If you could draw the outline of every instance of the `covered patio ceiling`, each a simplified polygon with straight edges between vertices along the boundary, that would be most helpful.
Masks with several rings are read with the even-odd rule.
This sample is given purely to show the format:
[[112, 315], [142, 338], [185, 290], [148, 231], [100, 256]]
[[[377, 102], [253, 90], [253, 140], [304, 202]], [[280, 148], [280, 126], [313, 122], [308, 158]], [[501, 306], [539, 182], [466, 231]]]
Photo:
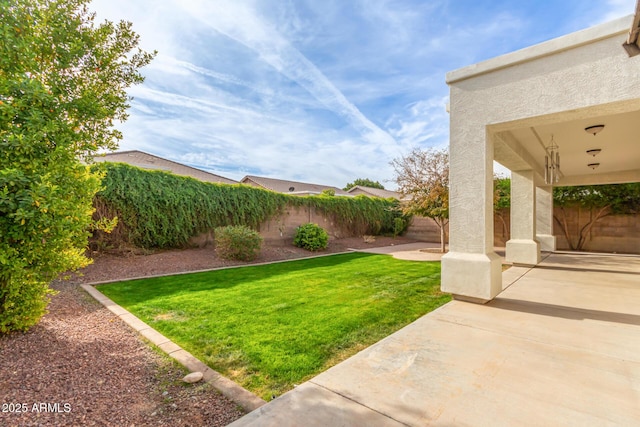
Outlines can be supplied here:
[[[544, 181], [545, 150], [551, 143], [552, 138], [559, 148], [561, 177], [557, 185], [580, 185], [633, 182], [640, 182], [640, 108], [636, 109], [632, 104], [618, 109], [624, 111], [607, 114], [601, 114], [608, 109], [602, 107], [602, 111], [566, 112], [564, 116], [574, 116], [566, 121], [562, 121], [562, 114], [532, 119], [519, 123], [504, 124], [494, 127], [495, 135], [494, 155], [496, 161], [511, 170], [523, 170], [532, 168], [537, 172], [539, 181]], [[603, 129], [595, 135], [584, 130], [593, 125], [604, 125]], [[587, 150], [602, 150], [594, 156]], [[587, 166], [594, 163], [599, 163], [595, 168]]]
[[[560, 180], [553, 185], [580, 185], [640, 182], [640, 88], [636, 99], [613, 104], [605, 104], [579, 110], [552, 113], [546, 116], [530, 118], [516, 122], [498, 124], [488, 126], [489, 133], [494, 135], [494, 160], [512, 171], [533, 169], [537, 174], [536, 180], [544, 182], [545, 170], [545, 156], [552, 141], [559, 147], [560, 159]], [[621, 47], [631, 57], [640, 54], [640, 0], [636, 0], [636, 7], [627, 39]], [[594, 125], [604, 125], [603, 129], [595, 135], [585, 130]], [[610, 88], [600, 83], [601, 87], [594, 87], [595, 93], [605, 93]], [[553, 93], [539, 95], [550, 98]], [[588, 150], [602, 150], [596, 154]], [[593, 85], [600, 84], [594, 79]]]

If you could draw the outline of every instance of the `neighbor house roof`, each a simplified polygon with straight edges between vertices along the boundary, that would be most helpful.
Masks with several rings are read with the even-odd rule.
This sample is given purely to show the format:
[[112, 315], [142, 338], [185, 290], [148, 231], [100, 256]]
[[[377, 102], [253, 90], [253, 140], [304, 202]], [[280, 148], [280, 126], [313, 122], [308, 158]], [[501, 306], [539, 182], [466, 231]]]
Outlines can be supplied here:
[[236, 181], [186, 165], [166, 159], [144, 152], [136, 150], [131, 150], [104, 154], [106, 155], [94, 157], [94, 162], [101, 162], [124, 163], [141, 168], [167, 171], [182, 176], [188, 176], [205, 182], [231, 184], [238, 184]]
[[388, 190], [369, 187], [357, 185], [348, 190], [349, 194], [358, 195], [363, 194], [369, 196], [384, 198], [394, 198], [399, 200], [401, 197], [400, 193], [393, 191]]
[[336, 187], [328, 185], [316, 184], [286, 180], [246, 175], [240, 182], [244, 184], [250, 185], [282, 193], [298, 195], [306, 195], [321, 194], [323, 190], [333, 190], [335, 195], [346, 196], [350, 196], [352, 195]]

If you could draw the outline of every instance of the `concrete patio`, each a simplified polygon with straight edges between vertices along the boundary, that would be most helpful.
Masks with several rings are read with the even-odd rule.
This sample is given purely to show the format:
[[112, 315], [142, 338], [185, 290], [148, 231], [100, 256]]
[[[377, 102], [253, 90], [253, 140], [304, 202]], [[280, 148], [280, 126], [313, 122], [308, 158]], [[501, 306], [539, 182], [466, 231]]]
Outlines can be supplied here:
[[232, 426], [417, 426], [431, 425], [452, 426], [544, 426], [640, 426], [640, 256], [554, 253], [543, 255], [543, 261], [536, 268], [513, 267], [503, 273], [504, 291], [485, 306], [455, 300], [235, 422]]

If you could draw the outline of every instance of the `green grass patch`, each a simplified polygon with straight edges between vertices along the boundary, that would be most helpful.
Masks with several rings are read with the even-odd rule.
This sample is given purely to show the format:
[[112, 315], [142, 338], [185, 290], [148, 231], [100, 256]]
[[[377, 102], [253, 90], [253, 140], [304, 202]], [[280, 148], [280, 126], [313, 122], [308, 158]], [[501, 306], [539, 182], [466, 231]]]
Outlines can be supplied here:
[[98, 286], [99, 290], [146, 322], [211, 367], [267, 400], [284, 392], [397, 330], [450, 300], [450, 295], [440, 292], [440, 263], [399, 260], [387, 255], [352, 253], [257, 266], [251, 266], [200, 273], [130, 281]]

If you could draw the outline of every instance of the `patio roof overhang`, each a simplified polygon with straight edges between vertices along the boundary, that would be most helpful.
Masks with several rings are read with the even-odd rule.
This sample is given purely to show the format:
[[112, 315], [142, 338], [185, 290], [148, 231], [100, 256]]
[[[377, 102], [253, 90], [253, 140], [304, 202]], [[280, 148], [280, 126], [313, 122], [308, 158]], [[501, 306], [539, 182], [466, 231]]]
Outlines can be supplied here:
[[[487, 130], [494, 138], [494, 160], [513, 171], [534, 169], [536, 180], [544, 182], [545, 155], [552, 138], [559, 147], [561, 158], [560, 179], [555, 185], [580, 185], [640, 182], [640, 145], [637, 138], [640, 133], [640, 87], [636, 94], [630, 93], [628, 99], [620, 102], [590, 105], [580, 109], [564, 111], [551, 111], [546, 114], [497, 123], [487, 123]], [[468, 80], [477, 80], [484, 75], [500, 73], [507, 68], [524, 65], [536, 69], [553, 66], [547, 59], [558, 54], [626, 34], [635, 33], [634, 43], [638, 43], [640, 11], [633, 16], [629, 16], [476, 64], [447, 73], [447, 83], [452, 86]], [[567, 74], [562, 76], [567, 87], [573, 86], [572, 78], [584, 86], [584, 79], [589, 79], [588, 75]], [[607, 90], [608, 85], [594, 79], [591, 83], [595, 99], [599, 91]], [[588, 127], [601, 124], [606, 127], [595, 136], [584, 130]], [[607, 61], [607, 57], [597, 58], [579, 58], [585, 61]], [[542, 87], [539, 96], [553, 97], [551, 90], [547, 94]], [[615, 78], [626, 79], [623, 72]], [[634, 23], [629, 33], [629, 21]], [[637, 62], [636, 57], [627, 60]], [[594, 168], [587, 165], [598, 163]], [[612, 75], [618, 70], [612, 69]]]
[[[552, 186], [640, 182], [640, 56], [630, 57], [622, 46], [628, 38], [630, 22], [637, 26], [638, 13], [448, 73], [446, 79], [450, 88], [450, 251], [442, 259], [442, 289], [462, 299], [485, 303], [501, 292], [500, 260], [493, 250], [493, 160], [511, 170], [511, 238], [506, 244], [506, 261], [516, 264], [533, 266], [540, 262], [542, 250], [555, 251]], [[560, 168], [551, 169], [558, 178], [549, 183], [547, 164], [552, 140], [560, 154]], [[600, 132], [591, 132], [594, 125], [601, 125]]]
[[636, 4], [636, 10], [634, 18], [629, 34], [627, 41], [623, 45], [630, 57], [640, 54], [640, 42], [639, 38], [640, 32], [640, 0], [638, 0]]

